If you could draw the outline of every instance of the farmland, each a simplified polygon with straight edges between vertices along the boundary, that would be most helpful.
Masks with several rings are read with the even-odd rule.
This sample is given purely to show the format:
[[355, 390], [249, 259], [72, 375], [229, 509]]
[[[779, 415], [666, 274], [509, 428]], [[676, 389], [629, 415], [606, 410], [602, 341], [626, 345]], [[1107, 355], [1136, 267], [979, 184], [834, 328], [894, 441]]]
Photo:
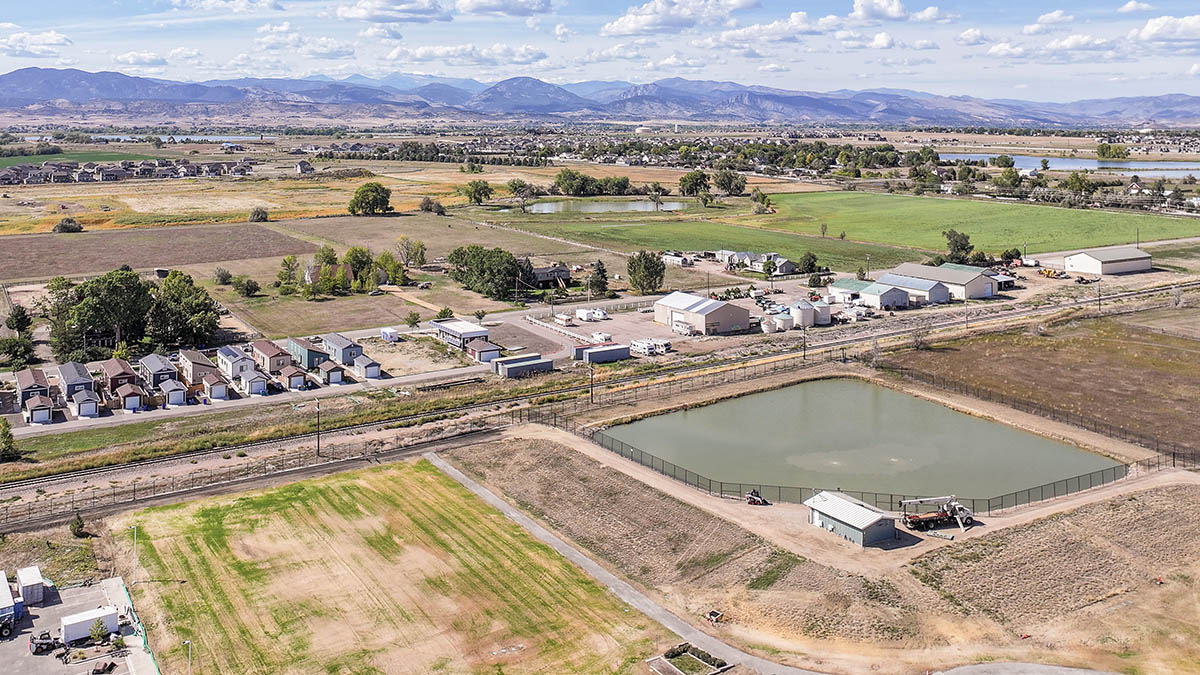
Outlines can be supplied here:
[[937, 250], [946, 248], [941, 232], [952, 229], [968, 233], [977, 249], [997, 254], [1002, 250], [1028, 245], [1031, 253], [1134, 242], [1140, 232], [1140, 241], [1194, 236], [1198, 228], [1193, 220], [1141, 214], [1116, 213], [1096, 210], [1075, 210], [1056, 207], [942, 198], [844, 192], [829, 192], [812, 194], [783, 194], [772, 197], [779, 213], [739, 220], [738, 223], [819, 236], [821, 223], [827, 224], [829, 235], [836, 236], [845, 230], [847, 239]]
[[116, 529], [137, 523], [141, 575], [183, 583], [136, 585], [135, 598], [151, 625], [150, 642], [167, 672], [185, 669], [188, 654], [181, 640], [192, 640], [195, 673], [417, 672], [629, 672], [633, 664], [671, 641], [665, 630], [625, 606], [580, 571], [425, 462], [348, 473], [271, 490], [143, 511], [125, 518]]

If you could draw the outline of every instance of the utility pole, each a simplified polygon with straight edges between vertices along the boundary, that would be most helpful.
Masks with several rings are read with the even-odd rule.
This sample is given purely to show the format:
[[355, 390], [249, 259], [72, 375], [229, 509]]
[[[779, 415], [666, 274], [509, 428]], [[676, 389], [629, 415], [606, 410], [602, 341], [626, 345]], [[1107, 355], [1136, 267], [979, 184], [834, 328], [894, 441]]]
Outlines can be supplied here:
[[1101, 290], [1099, 281], [1097, 281], [1097, 309], [1099, 313], [1101, 306]]
[[594, 387], [595, 383], [594, 376], [594, 364], [589, 363], [589, 373], [590, 377], [589, 384], [589, 399], [591, 404], [595, 404], [594, 393]]
[[321, 450], [320, 446], [321, 438], [320, 411], [320, 399], [316, 399], [316, 412], [317, 434], [317, 442], [316, 453], [317, 457], [321, 457]]
[[869, 280], [871, 275], [870, 272], [870, 254], [867, 254], [866, 257], [866, 275]]

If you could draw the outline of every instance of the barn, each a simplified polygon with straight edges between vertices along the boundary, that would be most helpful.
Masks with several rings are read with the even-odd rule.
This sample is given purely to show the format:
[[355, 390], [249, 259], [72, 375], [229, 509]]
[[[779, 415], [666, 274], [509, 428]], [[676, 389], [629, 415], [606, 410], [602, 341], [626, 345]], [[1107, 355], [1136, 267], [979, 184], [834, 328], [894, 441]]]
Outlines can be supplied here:
[[677, 291], [670, 294], [654, 304], [656, 322], [673, 328], [677, 326], [690, 327], [693, 331], [704, 335], [727, 334], [748, 330], [750, 317], [748, 309], [726, 302]]
[[1120, 247], [1088, 250], [1065, 256], [1064, 261], [1065, 272], [1101, 275], [1147, 272], [1152, 270], [1152, 255], [1135, 247]]
[[831, 491], [822, 491], [802, 503], [810, 509], [809, 520], [810, 524], [828, 531], [856, 544], [863, 547], [896, 538], [895, 519], [881, 510], [843, 493]]

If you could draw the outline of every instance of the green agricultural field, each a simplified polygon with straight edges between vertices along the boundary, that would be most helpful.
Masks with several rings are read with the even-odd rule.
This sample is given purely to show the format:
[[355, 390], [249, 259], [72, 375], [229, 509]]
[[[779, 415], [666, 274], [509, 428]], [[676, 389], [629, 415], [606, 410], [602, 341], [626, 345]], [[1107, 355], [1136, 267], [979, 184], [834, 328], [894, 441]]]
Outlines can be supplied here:
[[156, 159], [152, 156], [110, 151], [84, 151], [80, 152], [67, 152], [58, 154], [0, 157], [0, 169], [19, 164], [40, 164], [47, 161], [64, 162], [72, 161], [81, 163], [90, 162], [116, 162], [124, 160], [133, 160], [138, 161], [146, 159]]
[[187, 665], [186, 639], [193, 643], [193, 673], [428, 673], [635, 672], [638, 662], [673, 641], [666, 630], [629, 608], [577, 568], [423, 460], [347, 473], [264, 491], [150, 509], [121, 518], [113, 527], [129, 546], [128, 527], [137, 524], [139, 570], [133, 574], [134, 600], [149, 628], [150, 643], [165, 672], [183, 672]]
[[848, 192], [773, 195], [778, 212], [772, 215], [737, 219], [738, 224], [784, 230], [819, 236], [821, 222], [828, 225], [828, 234], [835, 237], [844, 230], [849, 240], [874, 242], [936, 250], [946, 248], [941, 232], [952, 229], [968, 233], [977, 248], [993, 253], [1027, 244], [1030, 252], [1045, 252], [1134, 242], [1140, 229], [1141, 242], [1200, 235], [1200, 224], [1193, 220], [1143, 214], [1071, 209], [1027, 204], [993, 203], [972, 200]]

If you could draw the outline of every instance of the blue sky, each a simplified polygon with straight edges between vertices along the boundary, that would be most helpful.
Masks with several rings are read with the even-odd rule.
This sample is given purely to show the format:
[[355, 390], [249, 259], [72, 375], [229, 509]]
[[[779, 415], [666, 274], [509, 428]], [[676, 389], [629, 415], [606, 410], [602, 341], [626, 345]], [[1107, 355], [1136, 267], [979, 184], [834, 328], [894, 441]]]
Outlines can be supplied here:
[[804, 2], [765, 0], [195, 0], [58, 0], [50, 12], [36, 3], [5, 1], [0, 9], [0, 71], [29, 66], [70, 67], [190, 80], [252, 76], [263, 77], [417, 72], [491, 80], [526, 74], [556, 83], [605, 78], [645, 83], [665, 77], [722, 79], [794, 89], [820, 90], [892, 87], [985, 97], [1059, 100], [1200, 91], [1200, 3], [1195, 0], [1075, 0], [1047, 3], [1028, 0], [847, 0]]

